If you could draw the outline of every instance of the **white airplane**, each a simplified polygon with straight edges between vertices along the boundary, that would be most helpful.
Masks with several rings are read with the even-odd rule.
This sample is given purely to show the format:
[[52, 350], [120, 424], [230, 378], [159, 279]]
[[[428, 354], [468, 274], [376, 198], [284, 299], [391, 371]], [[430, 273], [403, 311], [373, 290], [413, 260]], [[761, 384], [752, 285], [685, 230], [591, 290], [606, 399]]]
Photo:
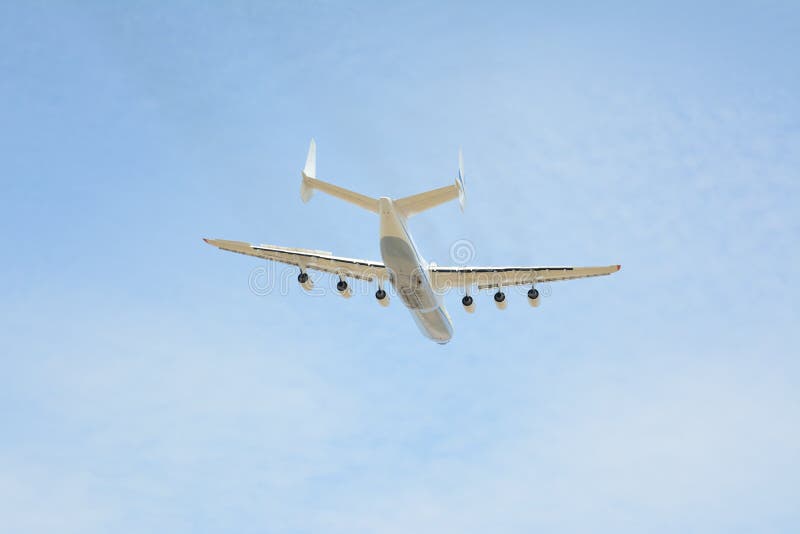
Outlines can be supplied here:
[[419, 253], [407, 228], [407, 218], [451, 200], [458, 199], [462, 212], [464, 205], [464, 179], [462, 155], [459, 150], [459, 170], [454, 184], [396, 200], [386, 197], [374, 198], [351, 191], [316, 178], [316, 145], [312, 138], [302, 175], [301, 198], [306, 203], [316, 189], [380, 215], [380, 246], [383, 263], [335, 256], [331, 252], [266, 245], [253, 245], [243, 242], [218, 239], [203, 239], [209, 244], [221, 249], [291, 265], [299, 269], [297, 280], [306, 290], [313, 286], [307, 271], [314, 270], [333, 274], [339, 277], [337, 292], [348, 298], [351, 294], [347, 279], [377, 281], [376, 300], [386, 307], [389, 299], [384, 287], [387, 281], [392, 284], [424, 335], [442, 345], [452, 339], [453, 329], [452, 321], [442, 301], [443, 291], [458, 286], [464, 293], [462, 303], [468, 313], [474, 312], [475, 304], [470, 292], [472, 288], [495, 290], [494, 300], [498, 308], [505, 309], [506, 299], [503, 289], [511, 286], [530, 285], [527, 295], [531, 306], [539, 306], [540, 295], [534, 284], [612, 274], [620, 270], [620, 265], [600, 267], [442, 267], [425, 261]]

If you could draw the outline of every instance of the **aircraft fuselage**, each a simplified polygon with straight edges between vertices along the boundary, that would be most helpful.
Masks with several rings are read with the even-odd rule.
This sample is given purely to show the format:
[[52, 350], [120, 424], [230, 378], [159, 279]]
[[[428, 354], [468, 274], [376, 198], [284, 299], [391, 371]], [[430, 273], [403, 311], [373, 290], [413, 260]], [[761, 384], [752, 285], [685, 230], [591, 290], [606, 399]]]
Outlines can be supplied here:
[[433, 290], [427, 264], [419, 253], [407, 228], [405, 217], [399, 212], [391, 199], [382, 196], [379, 200], [380, 230], [380, 248], [383, 261], [390, 274], [389, 278], [398, 295], [409, 310], [421, 332], [427, 337], [441, 344], [447, 343], [451, 339], [453, 332], [453, 325], [439, 295]]

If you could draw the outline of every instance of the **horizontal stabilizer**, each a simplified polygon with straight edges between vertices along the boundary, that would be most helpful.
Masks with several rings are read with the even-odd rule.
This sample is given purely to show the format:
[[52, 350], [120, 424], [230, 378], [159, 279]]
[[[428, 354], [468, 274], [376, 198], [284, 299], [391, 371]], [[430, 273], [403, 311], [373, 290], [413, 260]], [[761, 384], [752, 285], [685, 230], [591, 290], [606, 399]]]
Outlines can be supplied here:
[[402, 198], [395, 201], [395, 205], [400, 208], [404, 215], [408, 217], [422, 212], [452, 200], [459, 198], [459, 193], [460, 189], [455, 185], [451, 185], [422, 193]]
[[303, 202], [308, 202], [312, 196], [314, 191], [318, 190], [356, 205], [374, 213], [378, 213], [378, 200], [332, 184], [316, 178], [316, 144], [312, 138], [310, 144], [305, 166], [302, 172], [301, 193], [301, 198]]
[[458, 173], [454, 184], [422, 193], [398, 199], [395, 203], [407, 217], [417, 214], [452, 200], [458, 199], [461, 210], [463, 213], [465, 200], [463, 160], [461, 149], [459, 149], [458, 160]]

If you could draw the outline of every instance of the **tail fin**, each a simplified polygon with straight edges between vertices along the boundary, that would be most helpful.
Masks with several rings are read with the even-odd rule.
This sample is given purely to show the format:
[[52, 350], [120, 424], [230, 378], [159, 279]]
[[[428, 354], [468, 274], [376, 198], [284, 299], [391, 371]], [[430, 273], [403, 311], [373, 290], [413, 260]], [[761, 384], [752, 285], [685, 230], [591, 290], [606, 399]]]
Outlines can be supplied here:
[[340, 187], [323, 181], [316, 178], [316, 144], [312, 138], [310, 144], [305, 166], [302, 172], [301, 193], [301, 198], [303, 202], [308, 202], [313, 194], [314, 190], [318, 190], [356, 205], [374, 213], [378, 213], [378, 200]]
[[464, 178], [464, 174], [463, 155], [462, 150], [459, 146], [458, 161], [458, 176], [456, 180], [456, 185], [458, 189], [460, 210], [463, 212], [465, 204], [465, 193]]
[[309, 149], [305, 165], [302, 174], [309, 177], [314, 178], [316, 177], [316, 144], [314, 139], [312, 138], [310, 142]]
[[463, 161], [461, 149], [459, 149], [458, 164], [458, 174], [454, 184], [415, 195], [398, 199], [395, 203], [403, 212], [407, 216], [411, 216], [457, 198], [462, 212], [464, 211], [465, 199]]
[[305, 165], [302, 172], [301, 193], [301, 198], [304, 203], [309, 201], [313, 193], [313, 188], [306, 181], [316, 177], [316, 144], [314, 139], [312, 138], [310, 142], [309, 148]]

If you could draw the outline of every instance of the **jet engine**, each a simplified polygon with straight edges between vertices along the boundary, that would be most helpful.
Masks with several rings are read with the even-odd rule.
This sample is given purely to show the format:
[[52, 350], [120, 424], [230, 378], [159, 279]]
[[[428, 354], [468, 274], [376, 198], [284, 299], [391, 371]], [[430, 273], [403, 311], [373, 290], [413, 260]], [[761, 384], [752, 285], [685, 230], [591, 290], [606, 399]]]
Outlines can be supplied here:
[[304, 290], [309, 291], [313, 288], [313, 282], [305, 271], [301, 271], [298, 275], [297, 279], [299, 284], [302, 286]]
[[540, 303], [540, 293], [536, 288], [532, 288], [527, 292], [528, 300], [529, 304], [533, 307], [538, 307]]
[[349, 298], [352, 296], [352, 292], [348, 284], [345, 280], [341, 279], [337, 283], [336, 288], [340, 295], [345, 298]]
[[469, 295], [465, 295], [461, 301], [464, 308], [467, 313], [474, 313], [475, 309], [475, 305], [473, 297]]
[[494, 295], [494, 300], [498, 309], [502, 310], [506, 309], [507, 305], [505, 294], [499, 289]]
[[389, 303], [389, 299], [388, 295], [384, 289], [380, 288], [375, 292], [375, 297], [380, 305], [384, 307], [388, 307]]

